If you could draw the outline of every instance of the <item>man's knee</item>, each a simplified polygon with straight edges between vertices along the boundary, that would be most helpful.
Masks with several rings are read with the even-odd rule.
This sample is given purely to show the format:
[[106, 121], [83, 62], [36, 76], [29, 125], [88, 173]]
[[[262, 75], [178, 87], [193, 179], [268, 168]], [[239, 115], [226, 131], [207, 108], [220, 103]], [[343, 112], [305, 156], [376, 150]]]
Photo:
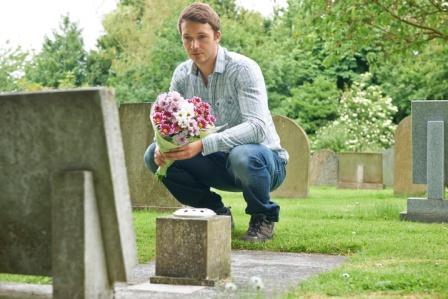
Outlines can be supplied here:
[[154, 160], [154, 156], [156, 145], [155, 143], [152, 143], [147, 149], [144, 155], [144, 160], [147, 167], [152, 173], [155, 173], [157, 171], [158, 167], [155, 163]]
[[249, 145], [241, 145], [234, 148], [230, 151], [229, 156], [229, 165], [231, 170], [236, 177], [242, 178], [248, 176], [252, 170], [261, 166], [264, 164], [261, 156], [262, 149], [260, 145], [247, 144]]

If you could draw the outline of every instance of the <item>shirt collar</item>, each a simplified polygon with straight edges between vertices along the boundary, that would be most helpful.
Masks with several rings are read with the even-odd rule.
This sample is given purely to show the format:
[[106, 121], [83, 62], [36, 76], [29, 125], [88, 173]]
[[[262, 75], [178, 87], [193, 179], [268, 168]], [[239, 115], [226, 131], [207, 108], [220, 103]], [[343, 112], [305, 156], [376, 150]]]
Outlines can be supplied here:
[[[225, 56], [226, 49], [218, 45], [218, 49], [217, 56], [215, 64], [214, 72], [219, 73], [223, 73], [225, 69]], [[190, 73], [190, 74], [199, 75], [199, 70], [195, 63], [193, 61], [191, 66]]]

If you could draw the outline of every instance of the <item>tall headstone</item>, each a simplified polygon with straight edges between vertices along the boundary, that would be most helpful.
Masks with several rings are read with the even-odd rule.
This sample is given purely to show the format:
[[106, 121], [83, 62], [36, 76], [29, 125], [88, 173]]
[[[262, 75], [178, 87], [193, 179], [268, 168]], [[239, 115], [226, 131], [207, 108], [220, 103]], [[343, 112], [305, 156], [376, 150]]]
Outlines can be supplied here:
[[447, 171], [448, 167], [448, 152], [447, 148], [448, 142], [448, 101], [413, 101], [411, 106], [412, 110], [412, 132], [413, 154], [413, 183], [427, 183], [427, 198], [409, 198], [407, 204], [407, 211], [400, 213], [401, 218], [405, 220], [425, 222], [448, 222], [448, 201], [444, 199], [445, 187], [448, 181]]
[[335, 152], [331, 150], [327, 149], [323, 149], [312, 154], [311, 158], [310, 173], [310, 184], [316, 186], [327, 185], [336, 186], [338, 179], [338, 158]]
[[105, 89], [83, 89], [77, 90], [6, 94], [0, 95], [0, 227], [0, 273], [8, 273], [53, 276], [55, 298], [91, 298], [96, 296], [110, 298], [113, 281], [127, 281], [136, 262], [136, 250], [128, 186], [117, 106], [112, 93]]
[[338, 188], [359, 189], [384, 189], [383, 178], [383, 172], [382, 153], [352, 152], [338, 153], [339, 161]]
[[401, 121], [398, 126], [395, 133], [394, 160], [394, 183], [393, 187], [395, 195], [405, 195], [410, 196], [423, 195], [426, 191], [426, 184], [414, 184], [412, 178], [413, 159], [412, 150], [412, 119], [410, 115]]
[[143, 160], [143, 156], [149, 144], [153, 141], [154, 133], [150, 119], [150, 104], [146, 103], [133, 103], [131, 104], [122, 104], [119, 109], [126, 163], [131, 199], [134, 208], [174, 209], [181, 206], [169, 192], [163, 184], [155, 179], [151, 172], [146, 167]]
[[394, 152], [395, 150], [393, 145], [392, 147], [382, 151], [383, 159], [382, 158], [383, 166], [383, 182], [386, 187], [393, 187], [394, 183]]
[[277, 115], [273, 117], [274, 122], [276, 129], [281, 141], [281, 145], [289, 152], [289, 161], [286, 168], [287, 175], [285, 180], [279, 188], [272, 193], [273, 196], [292, 198], [300, 198], [307, 197], [309, 192], [309, 176], [310, 148], [308, 138], [304, 130], [292, 120], [286, 117]]

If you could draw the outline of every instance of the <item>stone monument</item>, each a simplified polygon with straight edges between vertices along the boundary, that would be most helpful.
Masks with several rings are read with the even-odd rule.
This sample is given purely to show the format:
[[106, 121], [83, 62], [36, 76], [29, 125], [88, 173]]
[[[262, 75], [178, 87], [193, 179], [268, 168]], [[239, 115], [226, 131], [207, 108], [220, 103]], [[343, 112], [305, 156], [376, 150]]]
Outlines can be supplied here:
[[400, 122], [395, 132], [394, 160], [393, 158], [394, 166], [394, 182], [393, 187], [395, 195], [403, 195], [410, 196], [423, 195], [426, 191], [426, 184], [414, 184], [412, 177], [412, 161], [413, 157], [412, 152], [412, 119], [410, 115]]
[[51, 91], [32, 93], [13, 93], [0, 95], [0, 273], [53, 276], [53, 298], [113, 298], [112, 288], [115, 281], [127, 281], [137, 260], [134, 232], [132, 226], [132, 215], [117, 106], [113, 94], [107, 89], [80, 89], [64, 91]]
[[310, 175], [310, 184], [316, 186], [327, 185], [336, 186], [338, 179], [338, 158], [335, 152], [329, 149], [323, 149], [312, 154], [311, 158]]
[[448, 180], [447, 174], [448, 164], [448, 151], [445, 150], [448, 143], [448, 101], [413, 101], [411, 106], [412, 116], [412, 133], [413, 155], [413, 183], [427, 184], [427, 198], [409, 198], [407, 204], [407, 211], [400, 213], [401, 219], [405, 220], [425, 222], [448, 222], [448, 201], [444, 200], [445, 186]]
[[382, 153], [354, 152], [343, 152], [338, 154], [339, 160], [338, 188], [359, 189], [384, 189], [383, 178], [383, 172]]
[[307, 197], [309, 192], [309, 175], [310, 153], [310, 148], [308, 138], [304, 130], [292, 120], [286, 117], [277, 115], [273, 117], [274, 122], [276, 129], [281, 141], [281, 145], [288, 151], [290, 158], [286, 168], [287, 175], [285, 180], [281, 186], [271, 194], [275, 197], [300, 198]]
[[150, 119], [150, 103], [131, 103], [120, 105], [119, 111], [120, 115], [120, 123], [122, 132], [129, 186], [132, 204], [134, 208], [149, 208], [159, 210], [174, 210], [182, 206], [169, 192], [163, 184], [155, 179], [151, 172], [147, 168], [143, 160], [143, 156], [149, 144], [153, 141], [154, 133]]
[[213, 211], [206, 209], [185, 208], [177, 210], [173, 215], [156, 218], [156, 258], [155, 275], [150, 278], [151, 283], [213, 286], [220, 280], [228, 278], [231, 272], [231, 223], [230, 216], [217, 216]]

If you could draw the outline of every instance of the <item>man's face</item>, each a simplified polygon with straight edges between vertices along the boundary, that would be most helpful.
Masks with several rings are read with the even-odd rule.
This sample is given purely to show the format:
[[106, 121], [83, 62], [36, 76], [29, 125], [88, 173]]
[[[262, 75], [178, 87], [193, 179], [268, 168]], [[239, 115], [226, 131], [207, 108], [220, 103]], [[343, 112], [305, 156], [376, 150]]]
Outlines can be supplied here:
[[209, 24], [204, 24], [188, 21], [183, 21], [181, 25], [183, 45], [188, 55], [193, 61], [197, 65], [200, 67], [213, 65], [217, 54], [217, 46], [220, 40], [220, 32], [215, 32]]

